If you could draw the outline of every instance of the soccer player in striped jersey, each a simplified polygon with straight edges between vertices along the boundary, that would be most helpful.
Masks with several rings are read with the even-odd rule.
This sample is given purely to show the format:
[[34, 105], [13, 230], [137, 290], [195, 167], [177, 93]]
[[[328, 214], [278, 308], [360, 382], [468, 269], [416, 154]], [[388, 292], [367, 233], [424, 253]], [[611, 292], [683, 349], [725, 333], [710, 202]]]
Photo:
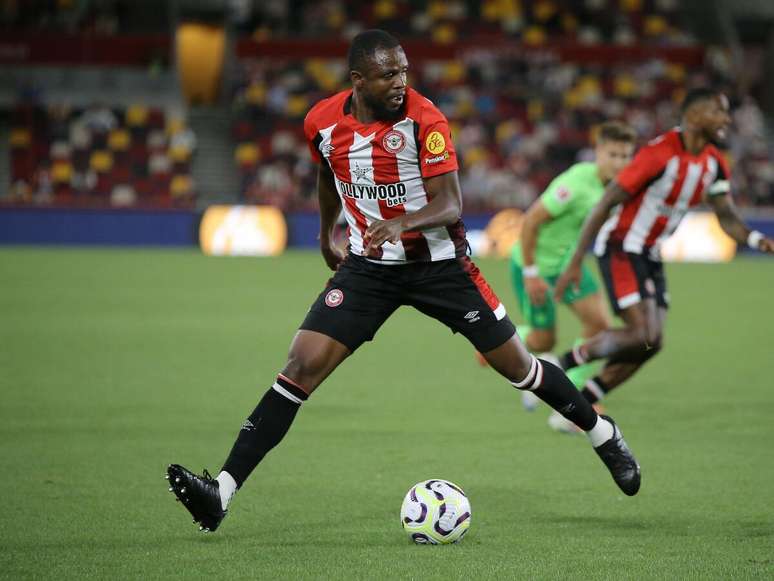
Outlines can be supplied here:
[[737, 242], [766, 253], [774, 253], [774, 241], [747, 227], [736, 213], [730, 193], [730, 174], [727, 162], [714, 143], [724, 140], [731, 121], [727, 96], [713, 89], [698, 88], [688, 92], [682, 105], [680, 126], [658, 137], [642, 148], [630, 163], [607, 188], [602, 199], [590, 214], [583, 228], [576, 251], [556, 284], [555, 295], [560, 297], [569, 288], [578, 286], [582, 277], [582, 262], [585, 251], [595, 239], [594, 248], [612, 306], [624, 323], [624, 327], [603, 331], [565, 354], [559, 359], [565, 371], [601, 358], [606, 361], [600, 373], [587, 381], [582, 393], [588, 402], [595, 403], [630, 377], [661, 349], [668, 302], [665, 279], [659, 250], [660, 244], [674, 232], [688, 209], [705, 202], [714, 210], [724, 231]]
[[[335, 368], [373, 336], [398, 307], [410, 305], [466, 337], [488, 361], [489, 365], [519, 390], [529, 390], [581, 428], [623, 492], [633, 496], [640, 488], [640, 469], [613, 420], [597, 414], [558, 367], [530, 355], [519, 340], [502, 304], [466, 253], [467, 244], [461, 216], [461, 193], [457, 174], [458, 166], [447, 120], [429, 100], [407, 86], [407, 58], [397, 39], [380, 30], [360, 33], [350, 46], [349, 63], [352, 88], [317, 103], [307, 115], [304, 128], [313, 158], [318, 164], [318, 191], [321, 221], [320, 240], [322, 257], [334, 273], [307, 314], [291, 344], [287, 362], [244, 423], [218, 477], [200, 476], [174, 463], [167, 468], [170, 488], [204, 530], [215, 531], [224, 517], [231, 498], [265, 456], [286, 434], [300, 407]], [[330, 236], [342, 206], [349, 226], [349, 252], [344, 257], [333, 244]]]
[[[632, 128], [620, 122], [608, 121], [595, 129], [595, 161], [575, 164], [555, 178], [541, 196], [530, 206], [524, 217], [520, 240], [513, 248], [511, 258], [511, 270], [512, 280], [523, 316], [527, 324], [519, 327], [518, 331], [528, 349], [543, 359], [556, 360], [552, 352], [556, 342], [556, 321], [553, 287], [563, 268], [572, 256], [585, 218], [602, 197], [605, 187], [630, 161], [635, 148], [636, 134]], [[567, 288], [560, 301], [568, 306], [581, 323], [583, 338], [588, 339], [609, 327], [609, 317], [594, 276], [584, 264], [579, 289]], [[593, 365], [589, 364], [573, 368], [567, 375], [580, 390], [594, 373]], [[576, 431], [574, 425], [565, 422], [560, 414], [553, 413], [549, 418], [549, 425], [556, 429]], [[530, 412], [539, 402], [528, 390], [522, 393], [523, 406]]]

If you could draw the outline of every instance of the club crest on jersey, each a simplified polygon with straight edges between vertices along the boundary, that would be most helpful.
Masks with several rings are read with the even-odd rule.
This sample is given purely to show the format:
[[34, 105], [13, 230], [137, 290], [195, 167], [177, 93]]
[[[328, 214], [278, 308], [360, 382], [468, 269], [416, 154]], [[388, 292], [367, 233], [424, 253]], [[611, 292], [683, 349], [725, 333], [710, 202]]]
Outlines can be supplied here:
[[557, 201], [563, 203], [568, 201], [570, 197], [570, 191], [564, 186], [560, 186], [556, 192], [556, 197]]
[[400, 132], [396, 130], [391, 130], [385, 135], [382, 141], [383, 147], [390, 153], [396, 154], [400, 152], [405, 148], [406, 142], [404, 135]]
[[427, 149], [430, 153], [435, 155], [439, 154], [444, 151], [446, 146], [444, 137], [441, 133], [437, 131], [432, 131], [427, 137], [425, 143]]
[[333, 308], [338, 307], [342, 303], [344, 299], [344, 295], [342, 291], [338, 289], [332, 289], [327, 293], [325, 298], [325, 302], [327, 306]]

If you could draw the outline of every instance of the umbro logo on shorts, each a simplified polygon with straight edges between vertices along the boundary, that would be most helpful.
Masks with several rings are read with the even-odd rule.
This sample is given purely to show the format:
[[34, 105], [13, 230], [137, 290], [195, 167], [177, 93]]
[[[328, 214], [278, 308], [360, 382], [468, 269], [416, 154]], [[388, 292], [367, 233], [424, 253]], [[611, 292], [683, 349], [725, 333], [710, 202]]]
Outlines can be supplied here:
[[325, 302], [328, 307], [337, 307], [343, 302], [344, 296], [343, 292], [338, 289], [332, 289], [327, 293], [325, 298]]
[[479, 313], [479, 311], [470, 311], [463, 317], [470, 323], [474, 323], [480, 320]]

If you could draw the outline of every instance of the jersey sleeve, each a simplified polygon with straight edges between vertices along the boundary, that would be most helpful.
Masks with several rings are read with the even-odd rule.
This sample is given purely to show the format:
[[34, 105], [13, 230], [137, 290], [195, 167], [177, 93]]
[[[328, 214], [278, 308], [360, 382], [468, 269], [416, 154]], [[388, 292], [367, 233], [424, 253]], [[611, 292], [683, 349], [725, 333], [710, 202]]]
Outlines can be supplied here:
[[572, 205], [573, 200], [577, 197], [573, 195], [573, 188], [562, 178], [553, 181], [539, 198], [543, 205], [551, 216], [555, 218], [567, 211]]
[[662, 173], [666, 164], [665, 156], [661, 153], [663, 150], [659, 142], [654, 144], [649, 144], [643, 147], [635, 156], [632, 160], [618, 175], [616, 179], [618, 183], [629, 195], [634, 196], [638, 195], [648, 184]]
[[305, 139], [309, 148], [312, 159], [315, 163], [321, 163], [322, 159], [318, 146], [320, 142], [320, 135], [315, 123], [313, 122], [312, 115], [313, 111], [310, 111], [304, 119], [304, 129]]
[[444, 115], [432, 105], [424, 109], [419, 125], [418, 138], [418, 151], [420, 170], [423, 177], [427, 178], [458, 170], [459, 168], [456, 153], [452, 141], [448, 122]]
[[730, 193], [731, 187], [730, 188], [731, 180], [730, 168], [726, 158], [721, 152], [715, 152], [714, 157], [718, 164], [718, 170], [716, 176], [715, 181], [710, 184], [707, 190], [707, 195], [712, 196], [721, 195]]

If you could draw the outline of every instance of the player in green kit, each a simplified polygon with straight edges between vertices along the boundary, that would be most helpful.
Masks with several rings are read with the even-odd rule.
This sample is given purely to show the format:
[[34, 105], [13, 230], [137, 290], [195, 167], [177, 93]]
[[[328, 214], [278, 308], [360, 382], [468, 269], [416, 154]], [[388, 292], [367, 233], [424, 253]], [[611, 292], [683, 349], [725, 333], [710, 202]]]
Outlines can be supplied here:
[[[619, 122], [605, 122], [596, 131], [595, 161], [577, 163], [555, 178], [544, 192], [526, 212], [519, 241], [513, 247], [511, 259], [511, 275], [522, 314], [527, 324], [519, 327], [519, 334], [530, 351], [545, 359], [556, 360], [552, 352], [556, 343], [556, 316], [553, 295], [554, 284], [572, 256], [586, 216], [602, 197], [605, 187], [631, 159], [635, 145], [636, 135], [633, 129]], [[609, 317], [595, 279], [588, 267], [584, 266], [579, 288], [570, 288], [564, 293], [562, 302], [572, 310], [582, 325], [582, 338], [591, 337], [609, 327]], [[571, 370], [567, 375], [580, 390], [593, 374], [592, 365], [582, 365]], [[578, 431], [573, 425], [557, 413], [549, 416], [549, 426], [560, 431]], [[534, 410], [539, 400], [524, 391], [522, 402], [527, 410]]]

